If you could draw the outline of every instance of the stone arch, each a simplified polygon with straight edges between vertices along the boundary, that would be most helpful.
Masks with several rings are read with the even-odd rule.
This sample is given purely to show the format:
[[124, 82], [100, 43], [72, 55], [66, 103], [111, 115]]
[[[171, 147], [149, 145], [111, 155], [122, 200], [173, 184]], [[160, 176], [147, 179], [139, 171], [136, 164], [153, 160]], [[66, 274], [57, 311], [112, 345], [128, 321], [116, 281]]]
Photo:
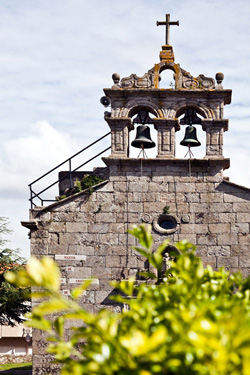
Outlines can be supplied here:
[[177, 103], [170, 109], [173, 109], [175, 111], [174, 116], [176, 118], [180, 117], [184, 113], [186, 109], [191, 108], [195, 109], [199, 115], [200, 115], [205, 119], [210, 119], [214, 118], [214, 114], [213, 110], [212, 110], [202, 103], [191, 102], [187, 103], [186, 101], [182, 101], [182, 102]]
[[152, 101], [151, 100], [149, 105], [149, 102], [146, 100], [137, 100], [136, 104], [133, 104], [130, 108], [129, 105], [131, 103], [128, 103], [127, 113], [126, 117], [130, 117], [131, 118], [140, 111], [142, 110], [146, 110], [153, 115], [158, 118], [160, 118], [164, 117], [162, 109], [159, 108], [157, 104]]

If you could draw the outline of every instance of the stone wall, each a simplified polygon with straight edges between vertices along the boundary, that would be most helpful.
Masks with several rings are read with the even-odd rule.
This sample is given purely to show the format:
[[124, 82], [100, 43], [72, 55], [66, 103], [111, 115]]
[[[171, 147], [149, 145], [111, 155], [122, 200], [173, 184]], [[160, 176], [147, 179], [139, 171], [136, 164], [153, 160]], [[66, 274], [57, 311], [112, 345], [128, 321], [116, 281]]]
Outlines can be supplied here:
[[2, 364], [23, 363], [32, 362], [32, 355], [0, 355], [0, 364]]
[[[109, 284], [110, 280], [126, 278], [145, 268], [145, 261], [131, 247], [136, 244], [135, 239], [127, 233], [128, 229], [143, 222], [153, 224], [154, 248], [168, 237], [173, 243], [186, 238], [197, 246], [197, 253], [206, 265], [210, 264], [214, 269], [223, 266], [232, 271], [241, 270], [246, 277], [250, 272], [250, 190], [223, 180], [223, 169], [229, 167], [229, 161], [225, 159], [215, 160], [192, 160], [191, 165], [188, 160], [136, 159], [123, 159], [108, 158], [104, 159], [110, 170], [109, 182], [101, 184], [91, 195], [81, 192], [45, 208], [32, 210], [31, 217], [33, 228], [31, 235], [31, 254], [37, 256], [47, 255], [54, 258], [61, 267], [62, 277], [62, 290], [65, 295], [85, 279], [94, 278], [94, 282], [80, 300], [81, 304], [90, 311], [96, 311], [102, 307], [110, 307], [112, 303], [108, 298], [114, 291]], [[42, 356], [46, 345], [42, 332], [34, 331], [33, 336], [34, 374], [44, 374], [50, 360], [50, 356]], [[159, 228], [158, 218], [163, 214], [164, 208], [176, 222], [176, 227], [168, 233]], [[112, 305], [118, 311], [122, 306]]]

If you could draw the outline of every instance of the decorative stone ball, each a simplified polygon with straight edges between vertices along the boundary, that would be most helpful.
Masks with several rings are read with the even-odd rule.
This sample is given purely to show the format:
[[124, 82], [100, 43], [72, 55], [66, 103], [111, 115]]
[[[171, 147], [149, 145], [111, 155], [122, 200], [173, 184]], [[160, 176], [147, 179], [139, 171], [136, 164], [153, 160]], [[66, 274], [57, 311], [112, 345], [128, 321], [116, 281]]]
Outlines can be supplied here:
[[218, 72], [217, 74], [216, 72], [215, 79], [216, 77], [217, 84], [221, 84], [224, 78], [224, 74], [222, 72]]
[[114, 73], [112, 76], [112, 78], [115, 84], [119, 84], [120, 79], [120, 75], [118, 73]]

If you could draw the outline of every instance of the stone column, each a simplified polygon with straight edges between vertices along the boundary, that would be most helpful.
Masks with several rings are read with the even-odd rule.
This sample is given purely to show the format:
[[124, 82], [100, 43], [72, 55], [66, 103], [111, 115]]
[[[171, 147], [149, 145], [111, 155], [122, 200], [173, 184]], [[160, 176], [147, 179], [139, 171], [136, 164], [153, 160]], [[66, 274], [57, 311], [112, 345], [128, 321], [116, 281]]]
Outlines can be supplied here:
[[218, 158], [223, 157], [223, 133], [228, 130], [228, 120], [226, 119], [220, 119], [218, 120], [202, 120], [202, 129], [207, 132], [206, 133], [206, 158]]
[[109, 126], [111, 130], [111, 157], [120, 158], [129, 156], [129, 131], [134, 129], [134, 127], [132, 123], [130, 118], [117, 118], [105, 117], [105, 119], [109, 125]]
[[177, 119], [155, 118], [157, 119], [153, 119], [155, 129], [157, 130], [158, 138], [158, 151], [157, 158], [174, 158], [175, 156], [175, 132], [181, 129], [180, 128], [180, 127]]

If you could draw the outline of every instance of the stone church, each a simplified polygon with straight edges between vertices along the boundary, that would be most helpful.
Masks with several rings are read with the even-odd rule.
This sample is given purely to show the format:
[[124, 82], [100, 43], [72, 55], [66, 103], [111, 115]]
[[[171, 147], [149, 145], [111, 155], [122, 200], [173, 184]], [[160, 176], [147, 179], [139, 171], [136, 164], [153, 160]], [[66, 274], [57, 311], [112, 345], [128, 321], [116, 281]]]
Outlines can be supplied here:
[[[173, 243], [186, 238], [197, 246], [197, 252], [205, 265], [210, 264], [214, 269], [223, 266], [232, 271], [241, 270], [244, 275], [250, 274], [250, 189], [236, 184], [224, 178], [224, 171], [230, 167], [230, 160], [223, 157], [223, 135], [228, 129], [228, 120], [223, 117], [224, 105], [230, 104], [232, 91], [222, 87], [223, 73], [216, 73], [215, 80], [201, 74], [196, 78], [175, 62], [173, 49], [169, 41], [169, 27], [179, 23], [170, 21], [170, 16], [166, 14], [166, 21], [157, 23], [166, 27], [166, 41], [160, 52], [160, 61], [141, 77], [134, 74], [121, 79], [117, 73], [112, 76], [114, 83], [111, 88], [104, 89], [103, 104], [109, 105], [111, 109], [105, 113], [104, 129], [109, 127], [111, 132], [111, 155], [103, 158], [105, 168], [94, 170], [93, 174], [102, 171], [102, 181], [93, 187], [68, 196], [45, 207], [34, 207], [30, 212], [30, 221], [21, 223], [31, 231], [31, 255], [36, 256], [50, 256], [60, 265], [62, 274], [61, 285], [63, 294], [70, 295], [70, 290], [85, 279], [94, 278], [92, 285], [80, 301], [86, 309], [94, 311], [110, 304], [109, 297], [112, 291], [109, 281], [136, 275], [145, 268], [145, 261], [132, 250], [135, 240], [127, 231], [131, 226], [143, 223], [152, 225], [155, 247], [167, 237]], [[34, 372], [38, 374], [45, 373], [51, 357], [43, 355], [44, 343], [41, 332], [34, 332], [33, 337]], [[198, 127], [206, 133], [206, 152], [202, 159], [193, 158], [192, 147], [199, 145], [195, 131]], [[187, 156], [182, 159], [175, 157], [176, 132], [182, 130], [184, 137], [183, 142]], [[174, 77], [174, 86], [169, 88], [159, 88], [161, 75], [164, 70], [170, 70]], [[140, 153], [137, 158], [130, 158], [131, 144], [130, 131], [137, 128], [136, 139], [132, 142]], [[146, 149], [155, 145], [157, 149], [157, 157], [147, 158]], [[158, 132], [156, 146], [150, 137], [150, 130]]]

